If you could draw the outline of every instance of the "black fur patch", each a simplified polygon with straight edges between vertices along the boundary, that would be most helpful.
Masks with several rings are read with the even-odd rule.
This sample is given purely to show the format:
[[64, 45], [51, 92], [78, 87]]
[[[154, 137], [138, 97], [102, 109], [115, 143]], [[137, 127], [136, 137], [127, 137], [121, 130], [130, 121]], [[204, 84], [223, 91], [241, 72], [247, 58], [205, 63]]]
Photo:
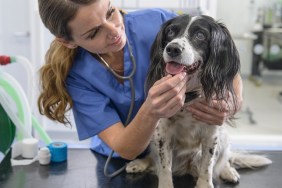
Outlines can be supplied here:
[[190, 91], [192, 92], [185, 93], [185, 103], [187, 103], [193, 100], [198, 97], [199, 97], [199, 95], [197, 91]]
[[215, 149], [211, 148], [210, 147], [209, 152], [212, 156], [214, 154], [214, 150]]

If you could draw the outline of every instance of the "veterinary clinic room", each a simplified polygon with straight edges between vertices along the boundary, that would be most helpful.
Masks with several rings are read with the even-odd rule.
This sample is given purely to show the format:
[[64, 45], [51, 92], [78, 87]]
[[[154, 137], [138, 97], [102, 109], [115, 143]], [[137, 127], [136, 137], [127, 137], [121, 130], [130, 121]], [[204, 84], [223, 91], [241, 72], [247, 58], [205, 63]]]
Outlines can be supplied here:
[[267, 188], [281, 188], [282, 156], [282, 0], [15, 0], [0, 0], [0, 188]]

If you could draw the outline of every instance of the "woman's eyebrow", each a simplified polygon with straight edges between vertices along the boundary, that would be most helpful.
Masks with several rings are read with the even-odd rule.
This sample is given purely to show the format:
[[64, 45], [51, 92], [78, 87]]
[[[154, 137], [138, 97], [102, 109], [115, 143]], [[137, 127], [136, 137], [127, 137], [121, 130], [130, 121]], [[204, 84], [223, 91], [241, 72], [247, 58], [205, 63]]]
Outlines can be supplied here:
[[[95, 27], [90, 29], [84, 33], [80, 35], [82, 36], [86, 35], [86, 34], [99, 28], [101, 26], [97, 26]], [[111, 11], [111, 3], [109, 0], [108, 9], [106, 13], [106, 19], [108, 14], [109, 16], [109, 12]]]

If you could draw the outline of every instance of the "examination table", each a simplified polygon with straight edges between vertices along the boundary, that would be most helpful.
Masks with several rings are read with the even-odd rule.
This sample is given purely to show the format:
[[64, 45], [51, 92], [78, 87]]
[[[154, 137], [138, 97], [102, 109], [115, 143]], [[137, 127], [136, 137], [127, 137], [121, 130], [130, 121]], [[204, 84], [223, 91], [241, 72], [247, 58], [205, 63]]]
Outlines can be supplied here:
[[[53, 163], [45, 166], [41, 165], [37, 162], [27, 166], [15, 166], [11, 167], [10, 160], [5, 159], [1, 168], [0, 175], [0, 188], [157, 188], [157, 177], [149, 173], [137, 174], [130, 174], [122, 173], [116, 177], [111, 179], [104, 176], [103, 171], [104, 165], [106, 161], [106, 157], [97, 154], [87, 149], [68, 149], [68, 160], [60, 163]], [[240, 183], [236, 185], [232, 184], [219, 184], [215, 187], [225, 188], [229, 188], [233, 187], [238, 188], [282, 188], [282, 151], [268, 151], [264, 152], [254, 152], [267, 155], [274, 163], [269, 166], [254, 170], [244, 169], [239, 171], [241, 176]], [[174, 184], [175, 188], [192, 188], [195, 184], [195, 179], [188, 175], [181, 177], [174, 177]], [[113, 159], [108, 167], [110, 172], [123, 166], [125, 161], [116, 159]]]

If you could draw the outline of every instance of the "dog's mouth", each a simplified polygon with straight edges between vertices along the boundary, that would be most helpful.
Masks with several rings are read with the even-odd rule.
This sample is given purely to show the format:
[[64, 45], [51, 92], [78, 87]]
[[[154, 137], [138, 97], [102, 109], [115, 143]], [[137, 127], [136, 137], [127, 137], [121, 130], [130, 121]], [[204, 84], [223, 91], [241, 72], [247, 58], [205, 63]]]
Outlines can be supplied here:
[[186, 66], [182, 64], [172, 61], [166, 63], [166, 68], [165, 68], [167, 73], [173, 75], [175, 75], [181, 72], [186, 72], [186, 73], [191, 75], [191, 74], [195, 73], [200, 66], [201, 62], [200, 60], [195, 62], [192, 65]]

